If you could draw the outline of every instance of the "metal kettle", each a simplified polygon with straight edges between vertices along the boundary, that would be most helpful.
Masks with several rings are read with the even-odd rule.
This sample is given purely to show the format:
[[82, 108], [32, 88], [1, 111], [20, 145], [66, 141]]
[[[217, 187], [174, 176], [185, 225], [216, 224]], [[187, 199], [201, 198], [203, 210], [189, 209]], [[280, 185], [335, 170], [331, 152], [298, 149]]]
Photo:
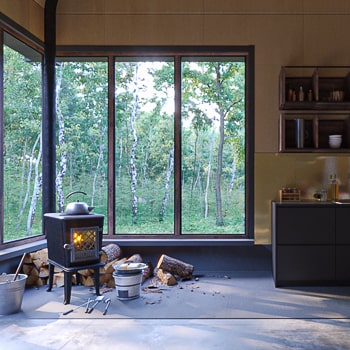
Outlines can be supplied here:
[[[90, 213], [95, 207], [93, 206], [88, 206], [88, 204], [84, 202], [80, 202], [78, 199], [76, 202], [69, 203], [66, 208], [65, 214], [70, 215], [86, 215]], [[66, 200], [67, 199], [72, 195], [78, 193], [80, 193], [84, 195], [88, 194], [82, 191], [75, 191], [70, 193], [66, 196]]]

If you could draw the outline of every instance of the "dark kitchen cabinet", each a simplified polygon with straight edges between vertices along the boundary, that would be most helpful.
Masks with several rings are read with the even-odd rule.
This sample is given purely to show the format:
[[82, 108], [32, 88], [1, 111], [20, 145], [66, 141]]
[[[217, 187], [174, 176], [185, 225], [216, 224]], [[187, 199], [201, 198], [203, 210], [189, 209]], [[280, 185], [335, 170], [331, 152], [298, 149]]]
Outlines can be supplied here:
[[286, 285], [315, 285], [350, 284], [350, 274], [349, 270], [350, 262], [350, 233], [347, 227], [350, 215], [350, 204], [344, 204], [308, 202], [291, 203], [272, 202], [272, 237], [273, 259], [273, 274], [276, 287]]
[[350, 281], [350, 223], [349, 208], [337, 208], [336, 215], [336, 264], [336, 281]]

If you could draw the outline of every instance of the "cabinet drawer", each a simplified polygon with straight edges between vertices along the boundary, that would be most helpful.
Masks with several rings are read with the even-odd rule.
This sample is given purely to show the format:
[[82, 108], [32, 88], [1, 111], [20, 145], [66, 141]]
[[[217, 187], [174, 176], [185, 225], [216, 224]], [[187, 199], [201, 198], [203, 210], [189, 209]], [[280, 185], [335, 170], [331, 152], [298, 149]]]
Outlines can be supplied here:
[[336, 210], [336, 243], [339, 244], [350, 244], [350, 209], [347, 205], [347, 207], [338, 207]]
[[345, 282], [350, 283], [350, 245], [345, 245], [341, 246], [337, 246], [336, 249], [336, 280], [340, 282]]
[[286, 282], [296, 282], [305, 283], [325, 281], [335, 281], [335, 247], [329, 246], [278, 246], [276, 254], [276, 277], [277, 283], [285, 281]]
[[335, 236], [334, 232], [335, 228], [335, 208], [329, 207], [325, 203], [325, 206], [313, 207], [302, 206], [298, 207], [278, 207], [276, 215], [276, 230], [278, 233], [276, 236], [276, 244], [312, 244], [316, 245], [321, 244], [334, 244], [335, 240]]

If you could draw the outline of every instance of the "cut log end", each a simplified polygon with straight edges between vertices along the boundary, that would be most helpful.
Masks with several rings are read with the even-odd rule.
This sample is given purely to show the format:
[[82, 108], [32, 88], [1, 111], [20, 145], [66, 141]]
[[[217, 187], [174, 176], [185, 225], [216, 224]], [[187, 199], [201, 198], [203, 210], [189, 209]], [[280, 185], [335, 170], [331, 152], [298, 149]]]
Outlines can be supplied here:
[[178, 276], [182, 279], [188, 279], [192, 278], [192, 276], [194, 269], [193, 265], [187, 263], [177, 259], [168, 256], [164, 254], [163, 254], [159, 260], [157, 266], [157, 268], [170, 273]]

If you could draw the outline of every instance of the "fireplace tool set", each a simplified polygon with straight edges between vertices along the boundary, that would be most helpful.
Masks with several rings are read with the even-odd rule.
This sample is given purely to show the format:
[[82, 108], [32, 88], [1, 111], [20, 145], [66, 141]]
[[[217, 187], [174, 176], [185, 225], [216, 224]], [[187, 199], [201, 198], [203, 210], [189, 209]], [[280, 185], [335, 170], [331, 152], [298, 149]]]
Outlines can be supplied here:
[[[102, 314], [105, 315], [106, 315], [111, 302], [111, 299], [109, 298], [104, 299], [104, 296], [98, 296], [94, 299], [89, 298], [88, 301], [85, 302], [78, 306], [67, 311], [63, 313], [63, 315], [67, 315], [75, 311], [80, 308], [85, 307], [86, 307], [85, 312], [86, 313], [92, 313], [93, 311], [99, 303], [103, 301], [106, 304], [104, 310]], [[91, 303], [93, 305], [90, 307]]]

